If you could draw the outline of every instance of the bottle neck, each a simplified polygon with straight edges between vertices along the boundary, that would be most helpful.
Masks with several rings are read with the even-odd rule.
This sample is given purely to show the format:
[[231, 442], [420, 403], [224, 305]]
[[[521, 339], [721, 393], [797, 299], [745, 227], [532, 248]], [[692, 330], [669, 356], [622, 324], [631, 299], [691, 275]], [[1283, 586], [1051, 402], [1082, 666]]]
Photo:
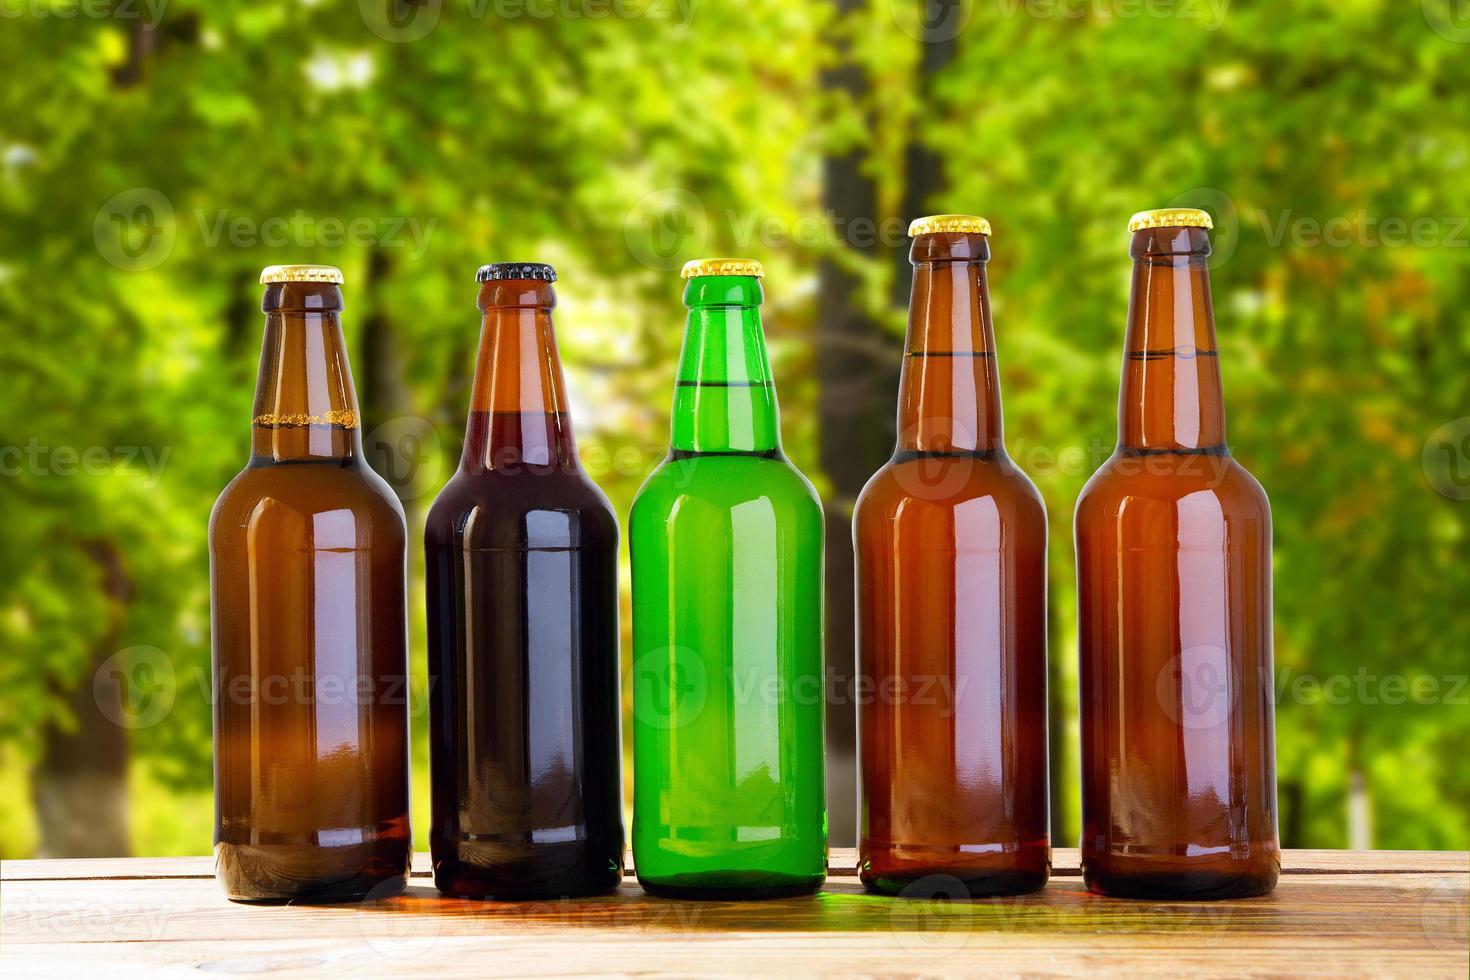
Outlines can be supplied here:
[[1207, 232], [1198, 228], [1158, 228], [1135, 232], [1131, 253], [1135, 259], [1119, 402], [1119, 444], [1124, 450], [1174, 452], [1226, 452], [1225, 422], [1207, 262], [1210, 250]]
[[712, 454], [778, 455], [780, 451], [778, 406], [759, 314], [762, 296], [759, 281], [753, 277], [713, 276], [691, 279], [684, 298], [689, 308], [673, 403], [671, 449], [675, 455]]
[[[918, 239], [971, 239], [956, 249], [953, 243], [915, 242], [915, 261], [907, 337], [900, 385], [897, 452], [922, 455], [989, 454], [1003, 451], [1000, 390], [985, 269], [988, 251], [983, 235], [935, 235], [922, 236]], [[931, 260], [922, 256], [937, 251], [935, 245], [942, 246], [945, 257]]]
[[479, 303], [483, 318], [461, 468], [465, 472], [509, 471], [526, 465], [572, 471], [578, 464], [552, 316], [556, 298], [550, 283], [534, 280], [499, 280], [483, 284]]
[[285, 283], [269, 286], [263, 306], [266, 322], [253, 412], [252, 455], [256, 462], [345, 460], [361, 456], [360, 418], [340, 322], [341, 297], [336, 285], [312, 283]]

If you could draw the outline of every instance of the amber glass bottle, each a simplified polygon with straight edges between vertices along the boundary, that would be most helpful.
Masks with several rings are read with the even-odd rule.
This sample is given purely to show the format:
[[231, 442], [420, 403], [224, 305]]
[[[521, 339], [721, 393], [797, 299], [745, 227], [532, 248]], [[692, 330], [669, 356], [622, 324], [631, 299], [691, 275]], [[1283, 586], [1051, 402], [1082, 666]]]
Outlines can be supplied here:
[[1080, 691], [1084, 877], [1092, 891], [1127, 897], [1214, 898], [1262, 894], [1274, 888], [1279, 872], [1273, 737], [1271, 601], [1271, 516], [1266, 494], [1228, 450], [1208, 273], [1210, 219], [1204, 212], [1176, 209], [1136, 214], [1130, 225], [1134, 268], [1120, 394], [1118, 447], [1083, 489], [1076, 512], [1080, 637]]
[[888, 894], [937, 875], [958, 879], [972, 895], [1014, 894], [1041, 888], [1050, 867], [1046, 698], [1046, 516], [1036, 488], [1007, 456], [1002, 440], [1000, 395], [987, 284], [990, 224], [974, 216], [942, 215], [918, 220], [911, 227], [914, 272], [894, 456], [868, 482], [857, 503], [854, 519], [858, 609], [858, 714], [860, 762], [860, 875], [867, 888]]
[[325, 266], [271, 266], [263, 273], [265, 333], [256, 392], [250, 463], [220, 495], [210, 520], [216, 805], [216, 873], [229, 898], [244, 901], [331, 901], [392, 894], [404, 886], [410, 860], [404, 515], [392, 490], [364, 462], [355, 397], [341, 329], [341, 272]]
[[578, 464], [553, 328], [555, 271], [548, 264], [500, 263], [479, 269], [482, 330], [461, 466], [437, 498], [426, 522], [433, 816], [430, 836], [436, 886], [460, 897], [510, 899], [587, 895], [615, 888], [621, 878], [624, 831], [621, 811], [617, 560], [618, 532], [611, 506]]

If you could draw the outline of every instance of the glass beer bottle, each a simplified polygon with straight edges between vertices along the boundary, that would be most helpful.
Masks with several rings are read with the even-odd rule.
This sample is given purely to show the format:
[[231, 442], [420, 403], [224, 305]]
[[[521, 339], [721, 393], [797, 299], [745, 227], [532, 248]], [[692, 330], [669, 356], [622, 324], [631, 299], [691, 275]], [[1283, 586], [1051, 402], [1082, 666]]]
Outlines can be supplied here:
[[639, 881], [652, 894], [690, 897], [770, 897], [814, 892], [824, 879], [826, 847], [823, 758], [822, 511], [813, 487], [782, 455], [775, 391], [759, 318], [762, 268], [757, 262], [725, 259], [690, 262], [683, 271], [688, 318], [674, 395], [671, 451], [639, 491], [631, 512], [635, 785], [633, 848]]
[[985, 265], [989, 258], [989, 222], [975, 216], [943, 215], [916, 220], [910, 227], [914, 272], [894, 456], [866, 484], [854, 511], [858, 612], [858, 702], [860, 797], [859, 873], [870, 890], [893, 895], [933, 875], [957, 879], [971, 896], [1022, 893], [1043, 887], [1049, 873], [1046, 665], [1046, 514], [1038, 490], [1007, 456], [1002, 440], [1001, 406]]
[[342, 274], [327, 266], [275, 266], [263, 272], [265, 331], [255, 399], [251, 459], [218, 499], [210, 519], [217, 876], [231, 900], [267, 902], [342, 900], [393, 895], [404, 886], [410, 860], [404, 515], [396, 495], [363, 459], [357, 406], [339, 318]]
[[1114, 453], [1091, 478], [1078, 500], [1075, 522], [1080, 622], [1080, 695], [1084, 878], [1091, 891], [1125, 897], [1174, 898], [1242, 897], [1270, 892], [1279, 875], [1274, 761], [1271, 602], [1271, 517], [1266, 493], [1228, 451], [1208, 273], [1210, 218], [1201, 210], [1173, 209], [1136, 214], [1130, 223], [1134, 269], [1119, 402], [1119, 441]]
[[579, 467], [553, 328], [555, 271], [550, 265], [502, 262], [479, 269], [482, 329], [461, 466], [436, 499], [426, 521], [432, 806], [431, 845], [436, 886], [449, 895], [471, 898], [520, 899], [586, 895], [613, 890], [621, 879], [624, 832], [622, 816], [617, 562], [618, 530], [608, 499]]

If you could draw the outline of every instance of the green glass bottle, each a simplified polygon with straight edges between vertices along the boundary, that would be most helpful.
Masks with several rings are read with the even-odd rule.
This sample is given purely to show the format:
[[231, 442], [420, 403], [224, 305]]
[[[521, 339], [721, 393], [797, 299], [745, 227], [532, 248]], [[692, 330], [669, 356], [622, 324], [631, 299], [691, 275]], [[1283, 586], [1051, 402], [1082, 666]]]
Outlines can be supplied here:
[[781, 454], [776, 396], [759, 319], [762, 268], [757, 262], [724, 259], [690, 262], [683, 270], [688, 320], [675, 391], [670, 452], [640, 489], [631, 512], [635, 785], [633, 847], [638, 880], [651, 894], [703, 898], [751, 898], [812, 893], [822, 886], [826, 862], [826, 817], [823, 774], [822, 511], [813, 487]]

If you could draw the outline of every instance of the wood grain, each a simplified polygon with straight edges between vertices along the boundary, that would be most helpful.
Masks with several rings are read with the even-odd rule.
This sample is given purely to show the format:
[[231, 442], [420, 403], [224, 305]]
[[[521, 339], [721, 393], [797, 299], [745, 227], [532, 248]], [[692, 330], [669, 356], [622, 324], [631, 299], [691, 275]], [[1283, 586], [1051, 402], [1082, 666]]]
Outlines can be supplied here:
[[1278, 891], [1264, 898], [1218, 903], [1149, 903], [1106, 899], [1086, 893], [1076, 872], [1076, 850], [1058, 850], [1056, 878], [1042, 893], [1021, 898], [950, 902], [883, 898], [865, 894], [851, 872], [853, 853], [833, 851], [833, 875], [821, 895], [780, 901], [699, 903], [650, 899], [631, 880], [614, 895], [594, 899], [532, 903], [478, 903], [444, 899], [432, 888], [423, 854], [407, 895], [387, 901], [338, 906], [246, 907], [225, 902], [212, 878], [212, 858], [0, 862], [0, 972], [6, 977], [264, 972], [275, 975], [436, 976], [623, 974], [946, 975], [982, 972], [1076, 976], [1123, 972], [1139, 975], [1390, 975], [1467, 976], [1466, 910], [1470, 856], [1463, 852], [1289, 852]]

